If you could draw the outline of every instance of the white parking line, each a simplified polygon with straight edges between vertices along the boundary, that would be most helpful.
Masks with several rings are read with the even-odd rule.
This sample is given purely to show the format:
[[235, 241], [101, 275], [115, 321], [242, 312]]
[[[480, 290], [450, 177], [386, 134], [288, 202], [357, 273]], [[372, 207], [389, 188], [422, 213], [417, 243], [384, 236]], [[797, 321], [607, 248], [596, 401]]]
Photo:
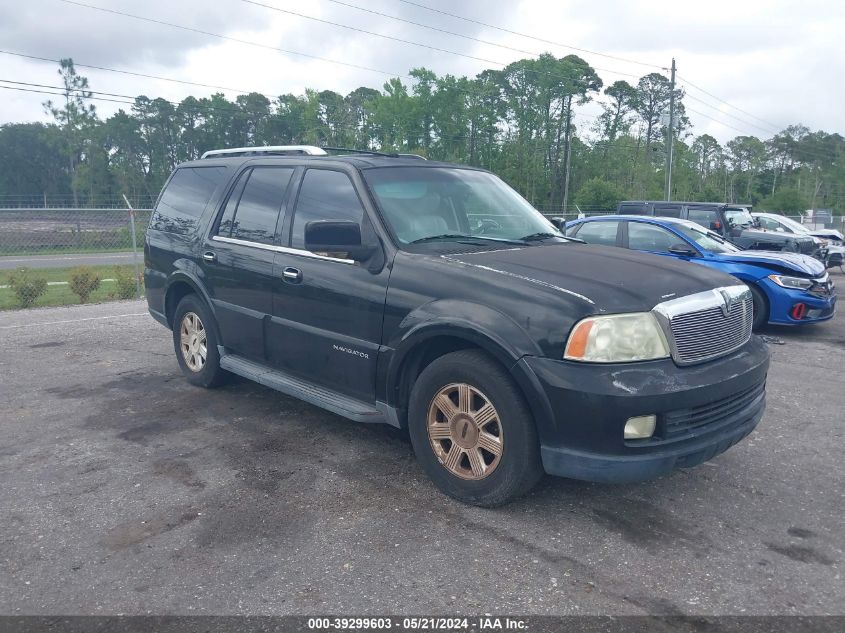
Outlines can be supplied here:
[[10, 329], [36, 327], [48, 325], [74, 323], [95, 320], [102, 320], [140, 316], [148, 316], [149, 312], [144, 312], [142, 313], [130, 313], [126, 314], [105, 316], [76, 319], [49, 322], [31, 323], [6, 326], [0, 326], [0, 329]]

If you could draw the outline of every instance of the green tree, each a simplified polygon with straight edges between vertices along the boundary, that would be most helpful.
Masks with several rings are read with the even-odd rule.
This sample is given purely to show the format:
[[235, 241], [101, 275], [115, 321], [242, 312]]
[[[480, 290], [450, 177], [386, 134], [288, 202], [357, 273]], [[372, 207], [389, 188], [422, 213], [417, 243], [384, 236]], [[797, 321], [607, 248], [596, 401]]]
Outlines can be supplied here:
[[613, 183], [605, 181], [600, 178], [592, 178], [586, 182], [578, 191], [575, 198], [576, 203], [583, 211], [606, 210], [615, 210], [620, 202], [625, 198], [624, 193], [618, 186]]

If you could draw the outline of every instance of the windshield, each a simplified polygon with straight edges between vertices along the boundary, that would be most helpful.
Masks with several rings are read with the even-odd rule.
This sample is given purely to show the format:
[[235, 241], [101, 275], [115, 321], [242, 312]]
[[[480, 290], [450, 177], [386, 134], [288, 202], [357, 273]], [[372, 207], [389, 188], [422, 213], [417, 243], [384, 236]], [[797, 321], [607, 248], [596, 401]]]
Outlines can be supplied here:
[[447, 167], [390, 167], [364, 170], [363, 174], [370, 187], [386, 221], [399, 241], [404, 244], [425, 241], [446, 241], [463, 237], [488, 240], [522, 240], [539, 236], [562, 237], [560, 231], [517, 193], [497, 177], [485, 172]]
[[810, 232], [808, 228], [797, 222], [787, 217], [780, 216], [782, 217], [777, 217], [777, 221], [784, 225], [788, 227], [794, 232], [803, 234], [807, 234]]
[[743, 208], [729, 208], [725, 210], [726, 219], [731, 226], [751, 226], [754, 224], [754, 220], [748, 210]]
[[713, 253], [732, 253], [741, 250], [729, 242], [712, 232], [707, 231], [702, 228], [685, 224], [678, 224], [673, 227], [689, 239], [693, 241], [698, 247], [705, 251]]

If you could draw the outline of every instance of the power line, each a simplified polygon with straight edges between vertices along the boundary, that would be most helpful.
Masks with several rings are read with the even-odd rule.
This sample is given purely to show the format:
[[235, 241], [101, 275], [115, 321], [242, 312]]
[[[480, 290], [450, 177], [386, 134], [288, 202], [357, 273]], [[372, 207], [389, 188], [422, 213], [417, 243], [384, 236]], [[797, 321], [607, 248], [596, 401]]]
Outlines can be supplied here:
[[[436, 13], [519, 36], [558, 46], [628, 62], [666, 70], [661, 66], [642, 62], [626, 58], [575, 47], [537, 37], [449, 12], [438, 9], [410, 0], [397, 0], [403, 3]], [[696, 85], [685, 78], [679, 77], [692, 87], [732, 108], [768, 125], [775, 131], [783, 128], [737, 107]], [[334, 3], [355, 8], [417, 25], [481, 42], [497, 46], [497, 44], [459, 34], [411, 21], [362, 8], [337, 0], [327, 0]], [[771, 131], [727, 113], [722, 113], [728, 116], [753, 127], [771, 133]], [[712, 105], [692, 95], [687, 95], [693, 99], [715, 109]], [[615, 72], [608, 69], [600, 69], [606, 72]]]
[[[415, 82], [415, 77], [405, 74], [392, 72], [374, 68], [321, 57], [314, 55], [267, 45], [245, 40], [164, 21], [88, 4], [74, 0], [58, 0], [61, 2], [85, 8], [156, 24], [205, 35], [223, 40], [230, 41], [284, 53], [298, 55], [318, 60], [377, 73], [391, 77], [402, 78]], [[472, 91], [456, 88], [458, 90], [467, 94], [473, 94]], [[572, 80], [572, 75], [567, 78]], [[538, 73], [529, 70], [527, 72]], [[499, 64], [499, 62], [490, 62]]]
[[678, 77], [686, 82], [689, 86], [736, 110], [772, 127], [774, 129], [780, 130], [784, 127], [761, 118], [736, 106], [717, 96], [709, 92], [693, 83], [684, 77]]
[[[374, 10], [338, 0], [325, 0], [335, 4], [371, 14], [408, 24], [433, 31], [442, 33], [483, 44], [532, 56], [539, 56], [542, 54], [537, 52], [518, 48], [504, 44], [481, 39], [476, 37], [408, 19]], [[628, 77], [639, 78], [638, 75], [627, 73], [605, 68], [594, 67], [595, 70]], [[251, 0], [242, 0], [248, 2]]]
[[315, 55], [254, 42], [173, 23], [97, 6], [87, 4], [73, 0], [58, 0], [61, 2], [89, 9], [103, 12], [170, 27], [207, 36], [283, 53], [305, 57], [316, 60], [389, 76], [395, 77], [404, 75], [360, 65], [322, 57]]
[[[74, 67], [91, 69], [140, 77], [165, 81], [198, 87], [209, 88], [245, 94], [255, 93], [263, 94], [257, 91], [251, 91], [216, 85], [196, 82], [149, 74], [82, 63], [78, 62], [74, 60]], [[61, 60], [31, 55], [0, 49], [0, 54], [4, 54], [39, 61], [57, 63], [61, 63]]]
[[764, 132], [767, 134], [776, 134], [779, 130], [772, 128], [766, 128], [739, 117], [728, 112], [724, 112], [717, 107], [687, 92], [684, 96], [702, 104], [706, 107], [717, 110], [721, 114], [736, 120], [746, 125], [748, 125]]
[[[384, 39], [427, 49], [502, 67], [509, 66], [505, 63], [437, 47], [423, 43], [383, 34], [337, 22], [311, 16], [284, 9], [253, 0], [240, 0], [245, 3], [266, 8], [278, 12], [357, 32]], [[576, 85], [589, 86], [584, 79], [573, 74], [565, 74], [553, 72], [543, 72], [531, 69], [524, 69], [524, 72], [537, 76], [543, 76], [571, 81]], [[614, 74], [614, 71], [589, 67], [593, 70], [605, 70]], [[625, 76], [636, 77], [628, 74]]]
[[503, 32], [534, 40], [539, 42], [607, 58], [648, 67], [666, 70], [663, 66], [605, 53], [548, 40], [502, 27], [464, 16], [452, 13], [409, 0], [397, 0], [397, 1], [429, 11]]

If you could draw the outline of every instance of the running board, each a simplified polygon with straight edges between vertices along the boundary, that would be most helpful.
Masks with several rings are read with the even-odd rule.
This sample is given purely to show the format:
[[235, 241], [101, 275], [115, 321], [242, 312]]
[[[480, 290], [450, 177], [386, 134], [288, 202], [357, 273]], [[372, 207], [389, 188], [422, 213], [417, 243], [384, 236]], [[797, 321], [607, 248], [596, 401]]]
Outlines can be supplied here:
[[375, 423], [387, 423], [384, 414], [371, 405], [323, 387], [318, 386], [275, 369], [269, 368], [261, 364], [233, 354], [227, 353], [220, 356], [220, 365], [223, 369], [278, 391], [358, 422]]

